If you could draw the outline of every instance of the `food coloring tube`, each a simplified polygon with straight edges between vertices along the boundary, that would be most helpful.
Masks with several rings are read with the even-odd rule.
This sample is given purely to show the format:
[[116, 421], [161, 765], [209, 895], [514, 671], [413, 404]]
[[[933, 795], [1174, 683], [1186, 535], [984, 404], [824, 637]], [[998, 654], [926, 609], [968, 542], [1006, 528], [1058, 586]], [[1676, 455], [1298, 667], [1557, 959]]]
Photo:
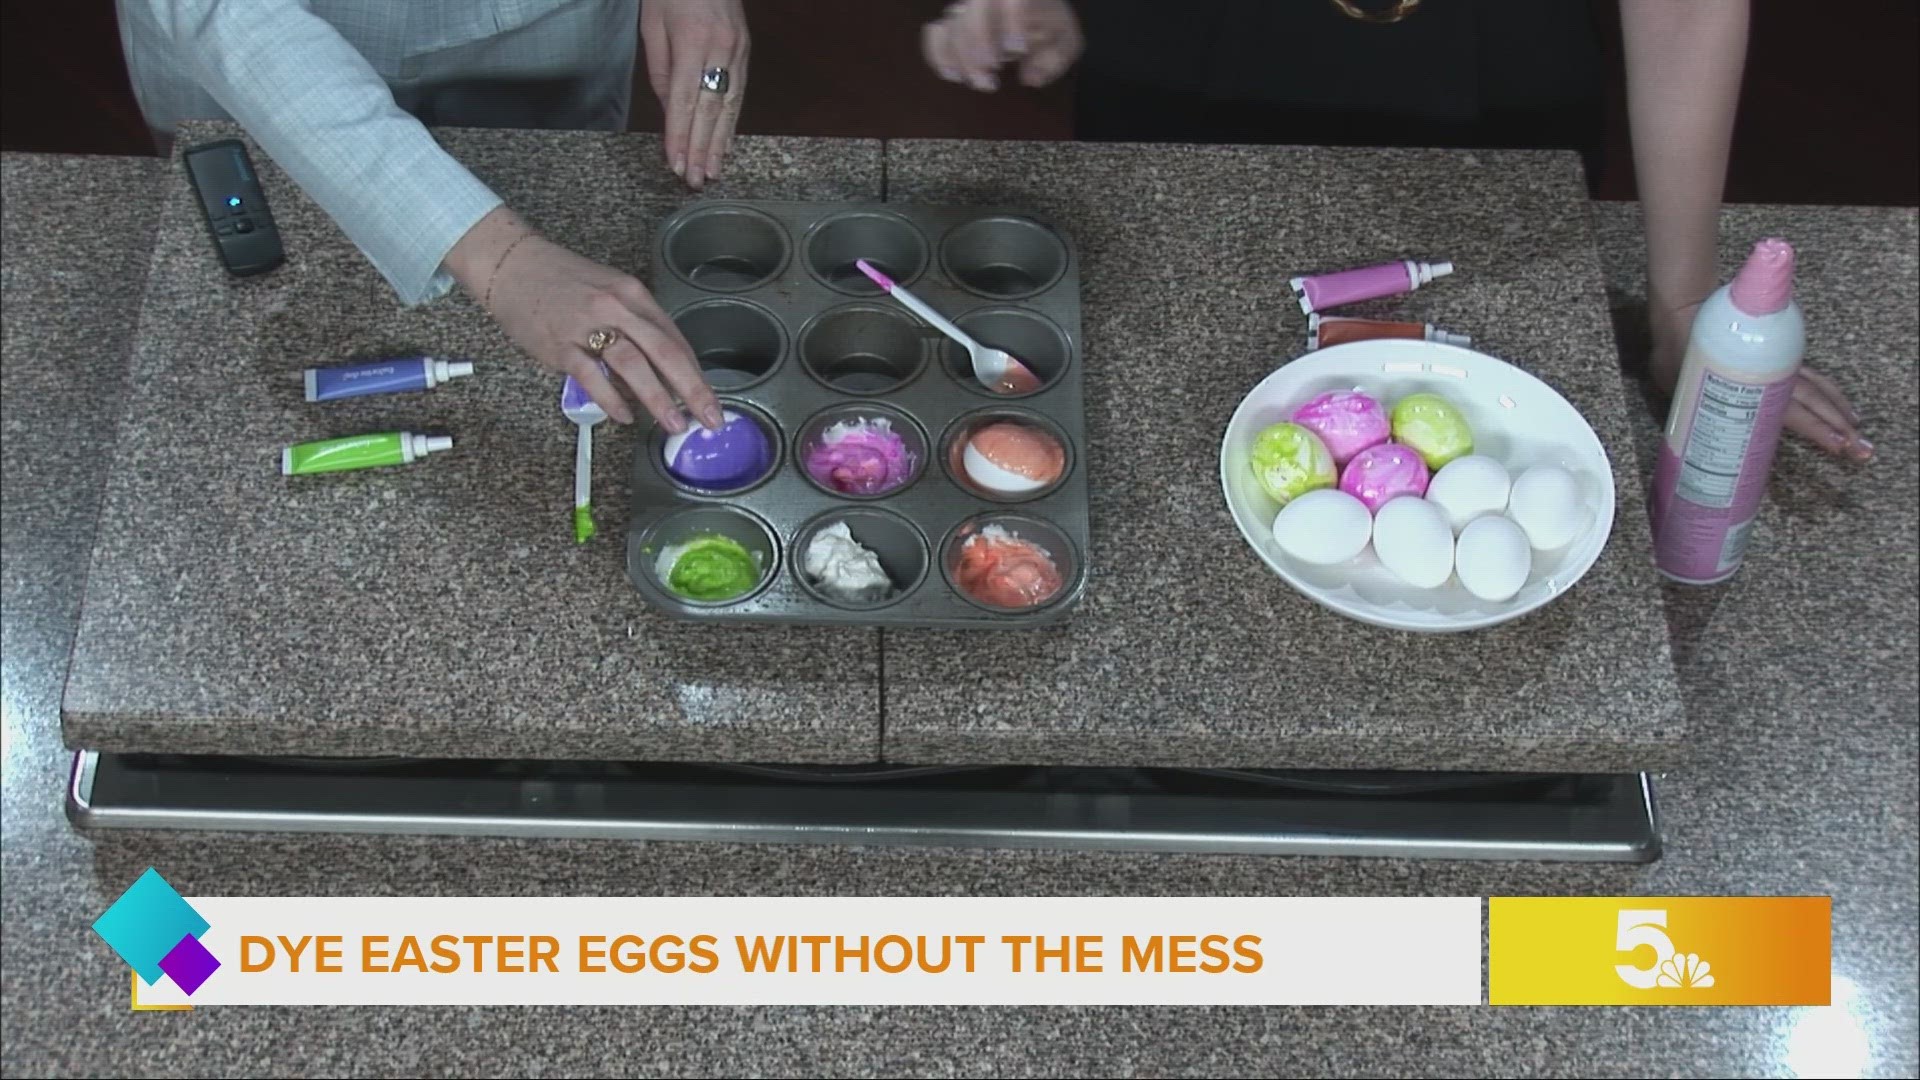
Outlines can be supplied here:
[[416, 356], [322, 368], [309, 368], [304, 372], [305, 394], [307, 402], [323, 402], [353, 397], [429, 390], [454, 378], [473, 375], [472, 361], [452, 361], [426, 356]]
[[282, 473], [288, 476], [366, 469], [409, 464], [431, 453], [450, 450], [453, 444], [451, 436], [433, 436], [403, 432], [390, 432], [346, 437], [298, 444], [284, 448], [282, 455]]
[[1453, 273], [1452, 262], [1420, 262], [1404, 260], [1379, 265], [1327, 274], [1292, 278], [1289, 284], [1297, 294], [1303, 314], [1310, 314], [1330, 308], [1414, 291], [1434, 279]]
[[1313, 314], [1309, 318], [1309, 333], [1307, 346], [1310, 351], [1355, 341], [1379, 339], [1399, 339], [1422, 340], [1464, 347], [1471, 345], [1471, 339], [1468, 335], [1453, 333], [1437, 328], [1432, 324], [1385, 321]]

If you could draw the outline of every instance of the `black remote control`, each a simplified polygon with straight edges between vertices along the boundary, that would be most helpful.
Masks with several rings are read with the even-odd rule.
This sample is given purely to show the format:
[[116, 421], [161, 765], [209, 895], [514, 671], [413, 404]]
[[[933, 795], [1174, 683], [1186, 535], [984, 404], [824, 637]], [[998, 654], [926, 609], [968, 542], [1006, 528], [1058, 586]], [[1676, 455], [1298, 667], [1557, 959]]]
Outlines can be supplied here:
[[284, 262], [284, 254], [279, 233], [245, 145], [238, 139], [224, 139], [199, 145], [184, 151], [183, 160], [200, 200], [212, 239], [228, 271], [235, 276], [253, 276], [272, 270]]

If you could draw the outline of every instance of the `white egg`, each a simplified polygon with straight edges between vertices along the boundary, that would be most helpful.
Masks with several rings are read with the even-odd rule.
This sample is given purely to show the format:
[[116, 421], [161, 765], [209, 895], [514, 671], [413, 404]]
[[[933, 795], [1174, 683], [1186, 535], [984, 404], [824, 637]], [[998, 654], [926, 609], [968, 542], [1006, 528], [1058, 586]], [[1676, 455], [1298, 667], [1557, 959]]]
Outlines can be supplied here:
[[1390, 501], [1380, 508], [1374, 518], [1372, 544], [1382, 564], [1403, 581], [1418, 588], [1437, 588], [1448, 580], [1453, 568], [1454, 538], [1444, 513], [1433, 504], [1415, 496], [1401, 496]]
[[1290, 556], [1314, 565], [1333, 565], [1353, 559], [1364, 550], [1372, 534], [1373, 520], [1365, 505], [1352, 495], [1336, 489], [1318, 489], [1296, 497], [1279, 512], [1273, 523], [1273, 534], [1280, 547]]
[[1487, 601], [1500, 602], [1512, 598], [1525, 583], [1531, 569], [1531, 552], [1527, 535], [1517, 524], [1502, 515], [1486, 515], [1474, 519], [1461, 531], [1456, 544], [1455, 571], [1463, 587], [1474, 596]]
[[1581, 500], [1578, 482], [1568, 470], [1555, 466], [1537, 466], [1526, 471], [1514, 481], [1508, 504], [1510, 516], [1525, 532], [1533, 548], [1544, 551], [1560, 548], [1572, 540], [1587, 524], [1587, 511]]
[[1001, 494], [1020, 494], [1034, 491], [1046, 486], [1046, 482], [1029, 477], [997, 465], [982, 454], [969, 442], [963, 450], [963, 466], [968, 477], [987, 490]]
[[1486, 514], [1501, 512], [1507, 508], [1511, 484], [1508, 472], [1496, 459], [1482, 455], [1469, 455], [1450, 462], [1435, 473], [1424, 497], [1439, 506], [1448, 518], [1452, 530], [1458, 533], [1472, 520]]

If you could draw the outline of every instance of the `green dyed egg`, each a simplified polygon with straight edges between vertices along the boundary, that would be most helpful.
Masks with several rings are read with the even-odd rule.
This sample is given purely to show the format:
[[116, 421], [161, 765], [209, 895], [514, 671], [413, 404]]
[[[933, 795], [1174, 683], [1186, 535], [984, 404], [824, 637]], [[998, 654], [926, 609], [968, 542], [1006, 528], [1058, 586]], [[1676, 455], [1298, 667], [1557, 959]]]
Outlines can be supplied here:
[[1334, 487], [1337, 482], [1337, 473], [1331, 453], [1323, 441], [1308, 428], [1289, 422], [1281, 422], [1270, 426], [1259, 433], [1253, 444], [1249, 459], [1254, 475], [1266, 493], [1283, 506], [1295, 498], [1311, 490]]
[[1430, 470], [1437, 470], [1456, 459], [1471, 454], [1474, 447], [1473, 435], [1461, 412], [1451, 403], [1436, 394], [1420, 393], [1401, 399], [1392, 409], [1390, 420], [1393, 439], [1418, 452]]

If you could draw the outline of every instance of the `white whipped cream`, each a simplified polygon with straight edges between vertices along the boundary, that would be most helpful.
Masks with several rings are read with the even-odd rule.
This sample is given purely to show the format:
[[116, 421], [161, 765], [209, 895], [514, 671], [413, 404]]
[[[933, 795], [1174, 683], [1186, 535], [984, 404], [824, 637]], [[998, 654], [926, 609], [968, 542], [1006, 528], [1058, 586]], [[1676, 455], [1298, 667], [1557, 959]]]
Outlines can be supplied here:
[[886, 599], [895, 589], [882, 567], [876, 554], [855, 541], [846, 522], [839, 521], [816, 532], [808, 546], [803, 559], [803, 568], [808, 577], [823, 593], [844, 601], [865, 603]]

